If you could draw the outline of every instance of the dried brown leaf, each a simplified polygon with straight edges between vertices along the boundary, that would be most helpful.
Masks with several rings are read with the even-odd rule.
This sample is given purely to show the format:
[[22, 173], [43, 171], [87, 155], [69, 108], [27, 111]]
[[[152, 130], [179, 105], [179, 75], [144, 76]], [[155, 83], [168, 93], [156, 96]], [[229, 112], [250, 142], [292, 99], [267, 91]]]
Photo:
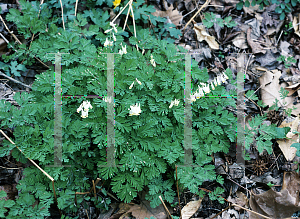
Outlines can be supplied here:
[[194, 29], [196, 33], [198, 41], [201, 42], [204, 40], [207, 42], [211, 49], [214, 49], [218, 50], [219, 48], [219, 44], [216, 42], [215, 37], [209, 35], [206, 31], [204, 26], [202, 25], [199, 26], [195, 24], [194, 27]]
[[195, 213], [199, 208], [201, 204], [202, 200], [203, 199], [198, 199], [200, 200], [194, 201], [189, 202], [186, 206], [185, 205], [181, 211], [182, 215], [182, 219], [187, 219], [191, 218], [191, 216], [195, 214]]

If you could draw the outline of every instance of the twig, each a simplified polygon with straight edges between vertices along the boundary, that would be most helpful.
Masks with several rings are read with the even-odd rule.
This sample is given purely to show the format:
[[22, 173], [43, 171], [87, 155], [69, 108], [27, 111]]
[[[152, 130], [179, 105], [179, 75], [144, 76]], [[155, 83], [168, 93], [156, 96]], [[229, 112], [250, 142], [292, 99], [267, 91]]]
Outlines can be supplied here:
[[261, 107], [257, 104], [251, 99], [246, 96], [245, 97], [253, 103], [259, 108], [261, 116], [263, 116], [262, 112]]
[[183, 34], [184, 36], [184, 31], [185, 29], [191, 22], [200, 12], [201, 10], [209, 4], [211, 0], [206, 0], [206, 1], [197, 12], [188, 22], [185, 26], [183, 30]]
[[78, 4], [78, 0], [76, 0], [75, 9], [75, 18], [76, 16], [77, 8]]
[[85, 209], [88, 219], [89, 219], [89, 218], [88, 214], [87, 209]]
[[63, 12], [63, 8], [62, 1], [60, 0], [61, 7], [62, 13], [62, 21], [64, 30], [65, 30], [64, 19]]
[[269, 217], [268, 217], [256, 212], [249, 209], [247, 209], [243, 207], [236, 204], [232, 203], [232, 205], [243, 209], [247, 211], [251, 212], [260, 216], [267, 219], [273, 219]]
[[0, 18], [3, 23], [5, 27], [8, 31], [15, 39], [19, 44], [22, 44], [18, 39], [13, 33], [14, 32], [10, 31], [3, 19], [1, 15], [0, 14]]
[[[22, 44], [18, 39], [13, 33], [13, 32], [9, 30], [1, 15], [0, 14], [0, 18], [7, 30], [15, 39], [21, 46]], [[51, 67], [48, 66], [39, 59], [38, 58], [34, 56], [34, 58], [40, 62], [42, 64], [49, 69]], [[15, 49], [14, 48], [15, 52], [19, 52]]]
[[[229, 203], [230, 203], [234, 206], [236, 206], [243, 209], [247, 211], [249, 211], [262, 217], [268, 219], [272, 219], [272, 218], [265, 216], [261, 214], [245, 208], [236, 204], [235, 204], [231, 202], [219, 195], [217, 196], [222, 198]], [[203, 188], [199, 188], [202, 190], [207, 192], [211, 192], [210, 190]]]
[[0, 32], [0, 35], [7, 44], [9, 44], [9, 42]]
[[19, 169], [23, 167], [14, 168], [11, 168], [0, 166], [0, 168], [9, 169]]
[[212, 219], [223, 213], [225, 211], [231, 207], [231, 206], [230, 202], [228, 207], [227, 207], [223, 210], [211, 218], [209, 219]]
[[165, 204], [162, 199], [160, 195], [159, 198], [161, 201], [164, 207], [172, 219], [173, 219], [173, 218]]
[[136, 37], [136, 33], [135, 22], [133, 10], [132, 6], [132, 2], [129, 6], [131, 10], [133, 20], [134, 32], [135, 37]]
[[[55, 189], [54, 183], [54, 179], [40, 167], [32, 160], [28, 157], [27, 158], [34, 166], [35, 166], [45, 175], [52, 181], [52, 183], [54, 195], [55, 200], [57, 205], [58, 205]], [[15, 145], [15, 144], [0, 128], [0, 131], [4, 136], [6, 139], [10, 141], [10, 143], [12, 143], [22, 154], [26, 157], [26, 156], [20, 148], [19, 150], [19, 147]], [[61, 212], [59, 208], [59, 212], [61, 216]]]
[[[150, 16], [144, 13], [140, 13], [143, 14], [149, 17], [150, 24], [151, 24], [149, 28], [150, 28], [149, 31], [150, 33], [150, 29], [152, 29], [157, 40], [158, 38], [155, 32], [153, 26], [154, 28], [154, 26], [151, 21]], [[124, 30], [124, 29], [123, 28], [123, 30]]]
[[131, 1], [132, 3], [132, 0], [130, 0], [126, 5], [119, 13], [112, 21], [113, 24], [114, 22], [120, 15], [125, 9], [128, 5]]
[[200, 3], [200, 0], [199, 0], [195, 8], [191, 11], [183, 16], [182, 18], [186, 17], [186, 16], [195, 11]]
[[283, 32], [282, 30], [280, 34], [280, 35], [276, 42], [276, 44], [277, 46], [280, 39]]
[[128, 10], [124, 24], [123, 29], [124, 32], [126, 26], [129, 14], [130, 10], [130, 8], [128, 8]]
[[32, 89], [30, 86], [25, 84], [21, 82], [6, 75], [0, 71], [0, 76], [3, 76], [14, 82], [22, 85], [27, 88]]
[[177, 188], [178, 200], [178, 204], [180, 212], [180, 216], [182, 217], [181, 209], [180, 204], [180, 198], [178, 185], [178, 181], [177, 168], [177, 164], [176, 167], [176, 178]]

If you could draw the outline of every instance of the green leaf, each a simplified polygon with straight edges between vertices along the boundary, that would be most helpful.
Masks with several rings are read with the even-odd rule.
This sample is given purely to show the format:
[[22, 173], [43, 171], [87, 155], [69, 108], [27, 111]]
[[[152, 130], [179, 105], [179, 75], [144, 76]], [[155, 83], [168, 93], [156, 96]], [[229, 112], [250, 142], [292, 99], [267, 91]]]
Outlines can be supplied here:
[[247, 0], [245, 2], [245, 7], [249, 7], [250, 6], [250, 2]]
[[3, 198], [7, 196], [7, 193], [3, 190], [1, 190], [0, 193], [0, 198]]
[[10, 70], [11, 68], [11, 73], [16, 76], [21, 76], [19, 72], [20, 71], [25, 71], [26, 69], [26, 67], [22, 64], [18, 64], [16, 61], [12, 61], [11, 63]]
[[242, 10], [243, 6], [243, 1], [240, 1], [236, 6], [237, 11], [238, 10]]
[[294, 143], [290, 146], [296, 148], [297, 149], [296, 156], [300, 156], [300, 143]]
[[285, 127], [281, 128], [275, 127], [276, 133], [276, 138], [278, 139], [282, 139], [286, 138], [286, 134], [290, 131], [291, 128], [289, 127]]
[[274, 186], [275, 185], [270, 182], [269, 181], [267, 185], [270, 187], [270, 188]]
[[283, 11], [280, 15], [280, 20], [284, 20], [285, 16], [285, 13]]

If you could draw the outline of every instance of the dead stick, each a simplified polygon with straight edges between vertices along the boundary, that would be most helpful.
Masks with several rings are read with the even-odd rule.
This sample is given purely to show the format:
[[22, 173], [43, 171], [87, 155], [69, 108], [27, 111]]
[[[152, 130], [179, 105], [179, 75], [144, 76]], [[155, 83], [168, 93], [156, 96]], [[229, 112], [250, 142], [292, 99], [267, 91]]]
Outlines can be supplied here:
[[181, 209], [180, 204], [180, 197], [179, 192], [178, 181], [177, 168], [177, 164], [176, 167], [176, 178], [177, 188], [178, 200], [178, 204], [180, 212], [180, 216], [182, 217]]
[[10, 77], [1, 72], [0, 71], [0, 76], [3, 76], [14, 82], [22, 85], [27, 88], [32, 89], [31, 87], [19, 81], [17, 81], [17, 80]]
[[196, 13], [188, 22], [185, 26], [183, 30], [183, 34], [184, 36], [184, 31], [185, 29], [191, 22], [200, 12], [201, 10], [209, 4], [211, 0], [206, 0], [206, 1]]
[[172, 219], [173, 219], [172, 216], [169, 211], [162, 199], [160, 195], [159, 198], [161, 201], [166, 210]]
[[243, 209], [247, 211], [251, 212], [260, 216], [267, 219], [272, 219], [272, 218], [265, 216], [259, 213], [253, 211], [249, 209], [247, 209], [243, 207], [236, 204], [232, 203], [232, 205]]

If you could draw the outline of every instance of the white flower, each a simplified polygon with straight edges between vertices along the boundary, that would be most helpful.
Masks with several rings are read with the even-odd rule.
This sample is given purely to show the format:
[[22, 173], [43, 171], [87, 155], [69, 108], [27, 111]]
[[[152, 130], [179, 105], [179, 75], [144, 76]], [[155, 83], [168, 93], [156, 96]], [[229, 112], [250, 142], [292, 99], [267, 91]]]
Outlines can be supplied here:
[[110, 42], [107, 37], [106, 40], [104, 44], [105, 48], [106, 47], [110, 44]]
[[114, 30], [117, 34], [117, 30], [115, 26], [117, 25], [115, 24], [111, 22], [110, 21], [110, 26], [114, 27], [112, 28], [107, 30], [103, 33], [107, 33], [111, 31], [112, 31], [113, 28]]
[[178, 106], [178, 105], [180, 101], [181, 100], [176, 100], [176, 97], [174, 101], [171, 101], [171, 103], [169, 107], [170, 108], [172, 108], [173, 105]]
[[211, 82], [212, 91], [213, 90], [215, 90], [215, 88], [213, 84], [213, 82]]
[[133, 89], [132, 88], [134, 84], [134, 82], [130, 85], [129, 89]]
[[197, 101], [196, 100], [196, 95], [195, 94], [191, 94], [190, 97], [189, 101], [190, 99], [190, 103]]
[[213, 81], [215, 86], [219, 85], [218, 84], [217, 81], [217, 78], [215, 78], [214, 81]]
[[150, 62], [155, 68], [156, 66], [156, 64], [153, 58], [153, 55], [151, 53], [151, 58]]
[[127, 110], [130, 110], [129, 115], [129, 116], [136, 115], [140, 115], [141, 111], [140, 106], [140, 104], [135, 104], [137, 105], [131, 105], [130, 108], [132, 108]]
[[116, 33], [117, 33], [117, 28], [115, 26], [117, 25], [112, 22], [110, 22], [110, 24], [113, 28]]
[[[110, 102], [112, 102], [112, 98], [110, 96], [109, 98], [105, 97], [104, 100], [106, 102], [112, 103]], [[115, 108], [115, 103], [114, 106]]]
[[223, 83], [227, 80], [221, 75], [219, 75], [219, 80], [223, 82], [221, 83]]
[[223, 75], [225, 79], [229, 79], [227, 75], [226, 76], [225, 72], [223, 72]]
[[221, 80], [220, 76], [217, 76], [217, 84], [220, 85], [221, 85]]
[[141, 85], [143, 84], [136, 78], [136, 81]]
[[105, 97], [104, 101], [107, 102], [111, 103], [112, 100], [110, 96], [107, 100], [107, 97]]
[[81, 110], [82, 114], [81, 116], [82, 118], [86, 118], [88, 117], [88, 113], [89, 109], [92, 109], [93, 108], [89, 101], [83, 101], [83, 102], [77, 110], [77, 112], [78, 114]]
[[127, 54], [126, 48], [126, 44], [124, 47], [122, 46], [123, 53], [126, 54]]
[[113, 32], [113, 40], [116, 41], [116, 38]]
[[126, 44], [124, 48], [122, 45], [122, 49], [119, 50], [119, 53], [120, 55], [127, 54], [126, 48]]
[[202, 88], [205, 93], [205, 94], [210, 92], [209, 85], [208, 84], [206, 85]]

